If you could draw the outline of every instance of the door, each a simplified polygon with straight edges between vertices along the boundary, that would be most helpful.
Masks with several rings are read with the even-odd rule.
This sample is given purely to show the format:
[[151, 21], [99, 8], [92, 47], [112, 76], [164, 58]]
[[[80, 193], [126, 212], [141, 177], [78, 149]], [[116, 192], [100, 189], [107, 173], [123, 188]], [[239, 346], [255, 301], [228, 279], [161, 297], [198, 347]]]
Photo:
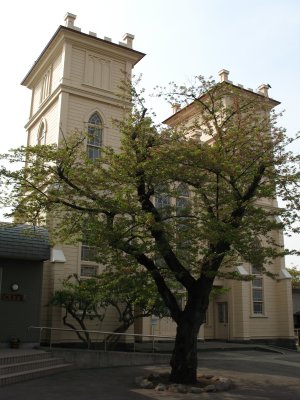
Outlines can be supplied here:
[[216, 313], [216, 339], [227, 340], [229, 337], [229, 333], [228, 328], [229, 330], [228, 319], [228, 303], [226, 302], [217, 302], [216, 305], [217, 308]]

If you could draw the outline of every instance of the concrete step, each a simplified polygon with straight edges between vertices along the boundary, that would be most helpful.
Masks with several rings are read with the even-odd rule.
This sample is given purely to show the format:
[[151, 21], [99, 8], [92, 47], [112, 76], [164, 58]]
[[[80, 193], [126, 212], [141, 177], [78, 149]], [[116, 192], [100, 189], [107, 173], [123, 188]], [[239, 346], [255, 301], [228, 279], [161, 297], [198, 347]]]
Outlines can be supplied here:
[[70, 364], [63, 363], [65, 364], [60, 364], [52, 366], [47, 367], [28, 370], [26, 371], [11, 373], [0, 376], [0, 387], [6, 385], [28, 380], [59, 373], [60, 372], [65, 371], [71, 368]]
[[65, 362], [62, 358], [52, 357], [52, 354], [48, 352], [37, 350], [2, 350], [0, 353], [0, 386], [12, 384], [18, 382], [32, 379], [54, 374], [73, 368], [72, 365]]
[[47, 359], [52, 356], [48, 353], [43, 351], [35, 351], [37, 352], [32, 351], [27, 353], [28, 352], [22, 352], [16, 351], [14, 352], [6, 352], [9, 354], [0, 354], [0, 366], [1, 366], [9, 364], [14, 364], [23, 362], [39, 360]]
[[64, 364], [64, 360], [60, 358], [53, 358], [48, 356], [48, 358], [46, 358], [30, 361], [13, 363], [2, 365], [0, 365], [0, 377], [4, 375], [26, 371], [34, 369], [38, 369]]

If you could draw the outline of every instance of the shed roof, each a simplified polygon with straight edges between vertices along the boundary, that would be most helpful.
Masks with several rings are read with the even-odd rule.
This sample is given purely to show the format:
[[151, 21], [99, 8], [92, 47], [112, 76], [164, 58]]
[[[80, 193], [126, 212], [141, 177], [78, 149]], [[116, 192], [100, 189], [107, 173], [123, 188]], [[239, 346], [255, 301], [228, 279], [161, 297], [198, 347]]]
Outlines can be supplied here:
[[19, 259], [37, 261], [43, 261], [50, 258], [50, 247], [48, 231], [44, 228], [27, 225], [0, 223], [0, 258]]

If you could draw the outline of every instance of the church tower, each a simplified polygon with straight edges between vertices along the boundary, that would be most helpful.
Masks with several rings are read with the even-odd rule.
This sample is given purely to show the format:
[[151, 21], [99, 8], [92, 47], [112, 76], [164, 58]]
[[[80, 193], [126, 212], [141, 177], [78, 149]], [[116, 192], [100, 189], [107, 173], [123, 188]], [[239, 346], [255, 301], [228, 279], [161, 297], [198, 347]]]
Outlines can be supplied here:
[[[29, 119], [25, 127], [28, 135], [27, 145], [44, 144], [59, 144], [61, 140], [76, 131], [83, 131], [91, 133], [86, 143], [88, 156], [92, 159], [99, 157], [101, 146], [110, 146], [118, 149], [120, 142], [119, 133], [112, 121], [122, 119], [128, 106], [124, 102], [120, 96], [120, 87], [124, 81], [131, 77], [132, 69], [146, 55], [133, 49], [134, 36], [126, 32], [121, 43], [113, 43], [109, 37], [99, 38], [95, 32], [84, 33], [75, 25], [76, 15], [67, 12], [65, 19], [65, 26], [60, 26], [41, 53], [21, 83], [32, 91]], [[93, 262], [92, 249], [79, 243], [72, 246], [56, 243], [51, 252], [51, 259], [44, 263], [41, 316], [41, 324], [45, 326], [62, 326], [62, 319], [61, 310], [45, 307], [54, 291], [61, 287], [62, 280], [75, 273], [82, 277], [91, 276], [99, 272], [99, 265]], [[115, 328], [116, 320], [114, 316], [108, 317], [106, 328], [111, 330]], [[58, 334], [54, 340], [61, 340]]]
[[67, 12], [65, 19], [65, 26], [60, 26], [21, 83], [32, 91], [31, 103], [29, 120], [25, 127], [28, 132], [28, 145], [59, 143], [62, 135], [68, 135], [76, 130], [88, 132], [89, 126], [97, 126], [98, 138], [92, 143], [87, 143], [87, 150], [90, 157], [96, 157], [101, 145], [116, 147], [118, 143], [118, 133], [111, 123], [112, 119], [121, 119], [124, 112], [124, 105], [118, 94], [120, 86], [124, 80], [131, 76], [132, 69], [145, 55], [132, 48], [134, 36], [128, 33], [124, 34], [124, 42], [114, 43], [107, 36], [100, 40], [95, 32], [83, 33], [79, 27], [75, 26], [76, 15]]

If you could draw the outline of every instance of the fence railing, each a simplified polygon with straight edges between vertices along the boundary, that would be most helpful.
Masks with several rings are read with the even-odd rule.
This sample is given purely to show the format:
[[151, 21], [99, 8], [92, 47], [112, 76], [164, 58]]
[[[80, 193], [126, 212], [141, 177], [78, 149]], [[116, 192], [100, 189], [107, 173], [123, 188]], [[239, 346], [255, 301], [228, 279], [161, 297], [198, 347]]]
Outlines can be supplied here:
[[[108, 351], [113, 337], [118, 344], [123, 339], [123, 343], [132, 345], [131, 348], [134, 352], [143, 348], [147, 351], [155, 352], [155, 344], [161, 342], [175, 342], [175, 336], [165, 336], [150, 334], [121, 333], [105, 331], [91, 330], [60, 328], [41, 326], [29, 326], [28, 329], [29, 335], [31, 330], [38, 330], [39, 344], [46, 343], [51, 347], [58, 344], [62, 345], [66, 338], [54, 338], [56, 331], [62, 334], [69, 333], [76, 335], [75, 340], [73, 338], [72, 343], [80, 343], [77, 333], [85, 335], [87, 334], [90, 339], [85, 341], [86, 347], [90, 349], [100, 348], [99, 345], [101, 345], [101, 350]], [[125, 341], [130, 338], [130, 343]]]

